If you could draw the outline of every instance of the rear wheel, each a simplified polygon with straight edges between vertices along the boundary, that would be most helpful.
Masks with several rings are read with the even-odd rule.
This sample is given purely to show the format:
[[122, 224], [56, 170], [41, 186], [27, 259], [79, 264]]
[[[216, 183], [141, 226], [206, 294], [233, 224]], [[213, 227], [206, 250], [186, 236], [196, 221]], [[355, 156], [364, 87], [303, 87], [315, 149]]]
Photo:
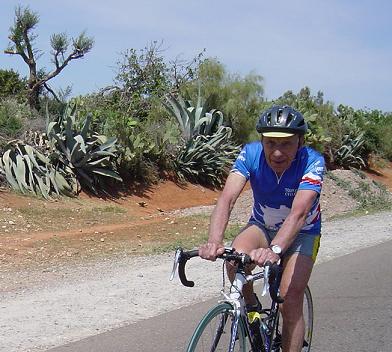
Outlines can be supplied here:
[[[300, 352], [309, 352], [311, 348], [312, 337], [313, 327], [313, 318], [314, 320], [313, 311], [313, 303], [311, 293], [309, 287], [306, 287], [304, 295], [303, 310], [304, 319], [305, 323], [305, 332], [304, 339], [303, 348]], [[282, 321], [282, 317], [279, 312], [278, 324], [273, 337], [272, 336], [273, 342], [273, 346], [272, 351], [277, 352], [281, 352], [281, 343]]]
[[304, 346], [302, 350], [302, 352], [309, 352], [311, 347], [313, 328], [313, 321], [314, 317], [312, 296], [309, 287], [306, 287], [305, 292], [303, 308], [303, 312], [305, 321], [305, 329]]
[[[187, 348], [187, 352], [228, 352], [231, 341], [232, 329], [234, 320], [233, 307], [228, 303], [222, 303], [211, 309], [202, 319], [196, 329]], [[238, 325], [237, 333], [235, 338], [233, 351], [238, 352], [247, 352], [246, 346], [247, 342], [243, 320], [240, 318]]]

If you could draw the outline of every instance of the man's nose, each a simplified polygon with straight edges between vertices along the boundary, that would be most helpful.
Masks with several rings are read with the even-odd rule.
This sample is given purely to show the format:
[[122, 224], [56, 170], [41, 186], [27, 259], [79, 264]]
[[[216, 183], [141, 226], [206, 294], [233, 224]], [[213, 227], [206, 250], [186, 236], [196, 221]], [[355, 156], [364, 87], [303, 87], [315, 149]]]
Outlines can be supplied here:
[[273, 151], [272, 155], [273, 153], [273, 156], [278, 157], [282, 156], [284, 154], [279, 150], [281, 149], [277, 148]]

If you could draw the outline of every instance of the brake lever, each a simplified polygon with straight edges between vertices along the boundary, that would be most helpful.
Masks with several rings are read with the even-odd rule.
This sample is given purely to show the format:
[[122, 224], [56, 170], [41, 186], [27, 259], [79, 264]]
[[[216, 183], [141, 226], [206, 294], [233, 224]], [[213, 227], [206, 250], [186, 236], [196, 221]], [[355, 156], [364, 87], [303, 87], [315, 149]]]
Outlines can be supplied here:
[[172, 271], [169, 280], [171, 281], [175, 278], [177, 271], [179, 263], [182, 253], [183, 252], [181, 248], [178, 248], [175, 253], [175, 254]]
[[262, 292], [262, 296], [265, 296], [269, 290], [269, 279], [270, 265], [265, 265], [264, 268], [264, 280]]

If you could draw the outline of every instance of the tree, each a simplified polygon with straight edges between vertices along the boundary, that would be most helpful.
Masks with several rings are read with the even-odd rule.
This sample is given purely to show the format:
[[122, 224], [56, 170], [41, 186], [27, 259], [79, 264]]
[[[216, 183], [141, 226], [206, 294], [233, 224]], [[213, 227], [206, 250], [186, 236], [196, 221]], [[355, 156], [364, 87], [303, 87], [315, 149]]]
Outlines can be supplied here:
[[251, 72], [244, 76], [229, 73], [223, 64], [216, 59], [212, 58], [207, 58], [199, 66], [196, 73], [196, 78], [183, 85], [184, 96], [189, 95], [192, 101], [196, 98], [200, 87], [202, 96], [209, 97], [210, 109], [215, 108], [223, 112], [225, 119], [225, 123], [232, 127], [234, 140], [241, 144], [257, 138], [255, 127], [257, 118], [262, 110], [264, 101], [264, 97], [263, 78], [254, 72]]
[[71, 51], [67, 52], [70, 44], [70, 40], [65, 33], [52, 34], [50, 38], [52, 61], [55, 66], [51, 72], [46, 72], [42, 69], [37, 69], [37, 60], [43, 53], [34, 47], [34, 41], [37, 36], [33, 32], [39, 21], [39, 15], [26, 7], [17, 6], [15, 10], [15, 17], [13, 26], [10, 27], [9, 46], [4, 52], [11, 55], [19, 55], [29, 67], [29, 76], [27, 82], [28, 98], [28, 102], [31, 107], [39, 110], [40, 106], [39, 97], [43, 89], [48, 90], [57, 100], [57, 97], [53, 90], [48, 86], [47, 82], [56, 76], [68, 65], [70, 61], [81, 58], [92, 49], [94, 43], [93, 39], [86, 36], [84, 31], [77, 37], [71, 40], [72, 44]]
[[0, 98], [4, 98], [21, 94], [25, 89], [26, 83], [25, 79], [20, 78], [18, 73], [12, 70], [6, 70], [0, 69]]

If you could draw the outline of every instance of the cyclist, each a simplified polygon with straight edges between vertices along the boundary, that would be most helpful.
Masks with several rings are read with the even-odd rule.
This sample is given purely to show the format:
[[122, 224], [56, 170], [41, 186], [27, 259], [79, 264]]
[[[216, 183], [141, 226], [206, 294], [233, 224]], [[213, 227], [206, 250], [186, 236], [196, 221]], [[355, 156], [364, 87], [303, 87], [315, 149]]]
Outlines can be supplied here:
[[[307, 125], [301, 113], [288, 106], [275, 106], [262, 113], [256, 127], [261, 136], [261, 140], [245, 145], [234, 164], [211, 216], [208, 242], [199, 247], [199, 254], [203, 259], [213, 260], [223, 252], [223, 240], [230, 213], [237, 199], [248, 180], [253, 191], [254, 203], [251, 216], [247, 224], [235, 238], [232, 245], [237, 251], [247, 253], [261, 267], [266, 261], [277, 262], [281, 259], [284, 267], [280, 291], [285, 300], [282, 306], [283, 326], [283, 351], [301, 351], [304, 338], [304, 323], [302, 310], [304, 293], [318, 252], [321, 228], [321, 217], [319, 201], [325, 165], [323, 157], [314, 150], [304, 145], [304, 135], [307, 130]], [[248, 307], [258, 304], [252, 288], [249, 284], [244, 287], [244, 297]], [[232, 280], [235, 270], [228, 265], [228, 275]]]

